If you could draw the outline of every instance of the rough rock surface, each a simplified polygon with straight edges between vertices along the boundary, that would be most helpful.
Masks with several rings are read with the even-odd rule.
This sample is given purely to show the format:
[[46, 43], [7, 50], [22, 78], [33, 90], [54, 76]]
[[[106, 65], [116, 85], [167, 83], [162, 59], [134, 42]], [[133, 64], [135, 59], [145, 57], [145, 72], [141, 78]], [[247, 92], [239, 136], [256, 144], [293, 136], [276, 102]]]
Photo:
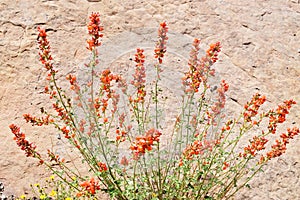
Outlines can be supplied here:
[[[273, 106], [286, 99], [292, 98], [300, 103], [300, 88], [299, 84], [300, 66], [300, 3], [296, 0], [278, 0], [274, 1], [204, 0], [191, 1], [185, 0], [120, 1], [116, 0], [89, 1], [63, 0], [1, 0], [0, 5], [0, 125], [1, 132], [0, 137], [1, 144], [0, 149], [1, 154], [0, 163], [0, 181], [4, 183], [6, 194], [15, 194], [19, 195], [30, 190], [29, 183], [34, 183], [47, 176], [47, 172], [41, 168], [37, 168], [34, 160], [25, 158], [24, 154], [17, 147], [8, 128], [9, 124], [14, 123], [21, 125], [29, 137], [36, 142], [39, 148], [51, 148], [57, 143], [56, 134], [53, 129], [33, 128], [22, 120], [22, 113], [37, 113], [40, 107], [46, 106], [47, 97], [41, 93], [45, 82], [45, 73], [38, 61], [36, 40], [37, 36], [36, 26], [47, 28], [52, 46], [52, 51], [63, 78], [68, 73], [77, 71], [79, 64], [83, 64], [88, 57], [85, 49], [86, 29], [89, 14], [93, 11], [100, 11], [105, 29], [104, 33], [108, 44], [115, 44], [114, 38], [120, 38], [118, 42], [120, 55], [135, 48], [129, 49], [127, 45], [135, 45], [139, 48], [139, 43], [134, 39], [139, 36], [129, 35], [125, 38], [124, 33], [136, 33], [148, 29], [155, 29], [162, 20], [168, 21], [170, 31], [182, 36], [182, 40], [195, 37], [200, 38], [205, 48], [210, 42], [221, 41], [223, 48], [217, 68], [218, 76], [228, 81], [230, 85], [230, 91], [227, 96], [229, 100], [227, 109], [231, 114], [240, 112], [243, 104], [256, 92], [260, 92], [268, 97], [268, 103]], [[300, 199], [300, 138], [290, 143], [286, 154], [281, 158], [273, 160], [265, 167], [265, 172], [255, 177], [251, 184], [252, 189], [245, 189], [235, 198], [256, 200], [260, 199], [281, 200], [289, 200]], [[300, 124], [299, 115], [300, 106], [296, 105], [289, 116], [288, 124]], [[175, 45], [171, 48], [177, 53], [186, 51], [183, 46]], [[108, 48], [105, 55], [110, 53]]]

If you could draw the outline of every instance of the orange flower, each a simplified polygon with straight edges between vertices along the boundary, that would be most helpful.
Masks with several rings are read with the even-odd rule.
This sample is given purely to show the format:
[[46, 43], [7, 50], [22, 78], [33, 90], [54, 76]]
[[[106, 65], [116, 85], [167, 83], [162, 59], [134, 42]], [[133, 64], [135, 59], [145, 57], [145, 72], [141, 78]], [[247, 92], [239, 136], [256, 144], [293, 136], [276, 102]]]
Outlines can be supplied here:
[[190, 67], [189, 71], [185, 73], [185, 75], [182, 79], [183, 84], [186, 88], [185, 91], [186, 93], [193, 92], [198, 92], [201, 83], [203, 83], [206, 88], [207, 86], [207, 79], [209, 75], [214, 77], [215, 71], [215, 70], [210, 67], [215, 63], [217, 59], [218, 53], [220, 50], [220, 42], [214, 43], [216, 44], [211, 44], [209, 49], [207, 50], [207, 54], [199, 60], [197, 56], [199, 52], [200, 47], [199, 49], [200, 40], [198, 39], [194, 39], [193, 46], [193, 47], [190, 53], [189, 65]]
[[[227, 92], [229, 88], [229, 85], [224, 81], [226, 80], [222, 80], [220, 84], [220, 86], [217, 91], [218, 93], [218, 98], [216, 102], [211, 106], [212, 113], [211, 114], [211, 123], [214, 124], [215, 124], [215, 118], [220, 114], [222, 110], [225, 106], [226, 99], [225, 94], [225, 92]], [[228, 126], [227, 127], [228, 129]]]
[[46, 37], [47, 35], [45, 30], [40, 28], [41, 27], [38, 27], [38, 31], [39, 31], [38, 37]]
[[266, 97], [264, 96], [262, 96], [258, 93], [254, 95], [250, 102], [246, 102], [248, 103], [244, 106], [245, 110], [243, 114], [246, 122], [250, 122], [253, 123], [252, 120], [252, 118], [256, 116], [258, 114], [258, 110], [261, 106], [266, 100]]
[[218, 57], [218, 52], [220, 52], [220, 47], [221, 49], [220, 42], [218, 42], [214, 44], [211, 44], [209, 49], [206, 52], [207, 58], [208, 56], [213, 63], [214, 63], [218, 60], [217, 55]]
[[49, 159], [50, 157], [50, 162], [54, 161], [55, 163], [60, 165], [61, 164], [66, 160], [63, 158], [61, 159], [59, 155], [56, 155], [48, 149], [47, 152]]
[[226, 162], [223, 163], [223, 168], [221, 169], [226, 170], [230, 165], [230, 164]]
[[12, 130], [10, 131], [15, 135], [14, 139], [19, 147], [21, 147], [21, 150], [25, 151], [26, 156], [29, 157], [35, 157], [40, 158], [40, 154], [35, 151], [36, 147], [33, 143], [29, 143], [29, 142], [25, 137], [25, 133], [20, 132], [20, 128], [17, 126], [13, 124], [12, 124], [8, 127]]
[[80, 89], [80, 88], [77, 82], [76, 77], [75, 75], [70, 74], [66, 76], [66, 79], [69, 80], [71, 86], [70, 89], [72, 90], [76, 90], [74, 91], [78, 93]]
[[116, 140], [117, 141], [119, 141], [124, 142], [126, 138], [125, 138], [127, 134], [128, 133], [124, 130], [121, 131], [118, 127], [118, 129], [116, 129], [116, 135], [117, 133]]
[[180, 159], [178, 164], [179, 166], [183, 166], [183, 161], [184, 160]]
[[69, 135], [70, 129], [69, 131], [65, 125], [63, 128], [61, 128], [62, 133], [64, 134], [66, 139], [70, 139], [72, 137]]
[[51, 116], [47, 115], [44, 117], [39, 117], [41, 118], [34, 117], [29, 114], [23, 114], [23, 116], [27, 123], [28, 123], [28, 122], [32, 124], [32, 126], [38, 126], [47, 125], [54, 122], [54, 119], [53, 119], [49, 117]]
[[107, 123], [108, 122], [108, 118], [105, 117], [103, 120], [103, 123]]
[[[93, 195], [96, 194], [96, 191], [101, 189], [98, 181], [95, 181], [94, 178], [92, 178], [88, 181], [86, 181], [80, 184], [80, 186], [84, 188], [84, 190]], [[84, 193], [81, 192], [76, 195], [80, 196]]]
[[142, 136], [136, 137], [136, 141], [134, 141], [130, 147], [131, 150], [133, 151], [135, 158], [138, 158], [139, 155], [144, 154], [145, 154], [146, 150], [151, 152], [154, 142], [159, 142], [159, 138], [161, 134], [162, 133], [155, 129], [151, 129], [147, 131], [145, 136]]
[[136, 64], [135, 73], [133, 76], [134, 78], [131, 82], [131, 83], [137, 90], [137, 98], [133, 100], [135, 103], [139, 103], [139, 102], [143, 103], [144, 101], [144, 97], [146, 96], [145, 85], [145, 81], [146, 83], [145, 77], [146, 77], [144, 64], [143, 64], [145, 60], [144, 59], [145, 57], [143, 53], [144, 51], [145, 50], [137, 48], [137, 52], [135, 55], [135, 60]]
[[99, 167], [99, 171], [101, 172], [109, 170], [108, 169], [105, 163], [99, 162], [97, 164]]
[[154, 51], [155, 55], [155, 59], [156, 57], [161, 65], [162, 62], [162, 57], [163, 59], [165, 52], [166, 54], [166, 42], [168, 39], [167, 35], [168, 29], [166, 22], [161, 22], [160, 25], [158, 32], [158, 41], [156, 45], [156, 47]]
[[201, 82], [202, 82], [201, 75], [199, 70], [197, 70], [198, 66], [199, 59], [198, 58], [198, 54], [200, 49], [199, 44], [200, 46], [200, 40], [196, 38], [195, 38], [193, 43], [193, 47], [190, 53], [190, 56], [188, 64], [190, 67], [189, 71], [186, 74], [185, 72], [185, 76], [182, 80], [184, 86], [188, 87], [190, 87], [186, 89], [185, 92], [190, 92], [192, 91], [197, 92]]
[[218, 143], [218, 141], [215, 141], [211, 142], [206, 140], [202, 141], [198, 140], [195, 140], [192, 144], [188, 145], [187, 146], [183, 151], [183, 158], [182, 156], [181, 160], [183, 159], [192, 160], [194, 156], [205, 154], [203, 153], [208, 150], [208, 151], [212, 151], [213, 145]]
[[274, 111], [275, 110], [270, 110], [268, 114], [269, 118], [269, 124], [268, 128], [271, 133], [275, 134], [277, 128], [277, 124], [279, 123], [283, 123], [286, 119], [286, 115], [288, 114], [290, 109], [293, 104], [295, 104], [297, 103], [293, 100], [287, 100], [282, 104], [278, 105], [278, 108]]
[[40, 52], [39, 51], [40, 59], [40, 60], [46, 69], [51, 71], [51, 73], [55, 73], [54, 69], [53, 71], [52, 58], [50, 49], [50, 45], [47, 39], [47, 35], [45, 30], [38, 27], [39, 34], [38, 35], [38, 41]]
[[248, 146], [244, 148], [244, 153], [241, 155], [245, 158], [249, 155], [254, 157], [255, 156], [256, 156], [257, 151], [261, 151], [261, 150], [265, 149], [265, 144], [269, 141], [263, 137], [260, 137], [254, 136], [252, 140], [250, 141], [250, 145], [248, 145]]
[[287, 149], [286, 146], [289, 142], [289, 140], [294, 138], [294, 136], [298, 135], [300, 132], [299, 128], [295, 127], [291, 129], [289, 128], [287, 129], [287, 133], [282, 133], [280, 136], [281, 140], [276, 140], [276, 143], [270, 147], [272, 147], [272, 150], [267, 153], [266, 156], [268, 160], [272, 159], [273, 158], [281, 156], [286, 150]]
[[129, 163], [128, 158], [127, 160], [126, 156], [123, 156], [120, 162], [121, 165], [127, 166]]
[[104, 35], [99, 33], [104, 30], [100, 23], [100, 14], [98, 13], [92, 13], [89, 18], [90, 18], [90, 21], [88, 25], [88, 32], [92, 37], [91, 39], [87, 40], [88, 45], [87, 49], [92, 51], [93, 50], [98, 46], [102, 45], [101, 44], [101, 41], [100, 43], [99, 38], [102, 38], [103, 36]]

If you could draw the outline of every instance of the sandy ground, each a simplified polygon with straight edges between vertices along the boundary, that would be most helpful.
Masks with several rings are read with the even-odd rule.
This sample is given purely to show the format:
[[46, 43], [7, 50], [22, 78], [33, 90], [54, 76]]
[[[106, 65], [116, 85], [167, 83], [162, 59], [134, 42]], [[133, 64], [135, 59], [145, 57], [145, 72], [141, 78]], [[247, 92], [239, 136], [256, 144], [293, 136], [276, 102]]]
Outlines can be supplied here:
[[[270, 1], [264, 0], [250, 1], [228, 0], [174, 0], [130, 1], [104, 0], [97, 2], [90, 2], [83, 0], [1, 0], [0, 6], [0, 139], [1, 143], [0, 148], [1, 155], [0, 162], [0, 181], [4, 183], [6, 194], [21, 194], [30, 190], [29, 183], [35, 183], [47, 176], [47, 172], [41, 168], [35, 168], [36, 162], [31, 159], [26, 159], [14, 142], [8, 126], [12, 123], [16, 123], [22, 126], [30, 139], [35, 141], [40, 148], [50, 148], [58, 144], [56, 134], [53, 129], [33, 128], [29, 125], [25, 124], [22, 118], [23, 113], [37, 113], [40, 107], [46, 106], [45, 102], [49, 98], [41, 94], [45, 81], [45, 73], [38, 61], [36, 40], [37, 36], [36, 26], [47, 28], [56, 62], [63, 77], [68, 73], [77, 71], [88, 57], [85, 47], [86, 29], [89, 14], [93, 11], [100, 11], [105, 29], [104, 49], [105, 57], [104, 62], [115, 63], [125, 55], [130, 55], [141, 42], [143, 47], [149, 47], [156, 39], [151, 37], [161, 21], [166, 20], [174, 40], [171, 44], [169, 54], [183, 61], [189, 50], [186, 44], [190, 44], [194, 37], [201, 39], [204, 47], [213, 42], [220, 41], [223, 47], [217, 67], [218, 78], [227, 80], [230, 86], [230, 91], [227, 96], [229, 114], [237, 113], [242, 109], [242, 105], [256, 92], [260, 92], [268, 96], [268, 103], [273, 106], [286, 99], [292, 98], [300, 103], [300, 88], [299, 84], [300, 66], [300, 4], [298, 0], [282, 0]], [[252, 189], [245, 189], [235, 198], [257, 200], [265, 199], [276, 200], [293, 200], [300, 199], [300, 138], [292, 141], [287, 152], [284, 157], [272, 161], [265, 167], [265, 172], [255, 177], [251, 184]], [[289, 116], [288, 124], [300, 124], [299, 113], [300, 107], [296, 105]], [[180, 70], [181, 64], [172, 65], [176, 70]], [[172, 78], [168, 81], [172, 86]]]

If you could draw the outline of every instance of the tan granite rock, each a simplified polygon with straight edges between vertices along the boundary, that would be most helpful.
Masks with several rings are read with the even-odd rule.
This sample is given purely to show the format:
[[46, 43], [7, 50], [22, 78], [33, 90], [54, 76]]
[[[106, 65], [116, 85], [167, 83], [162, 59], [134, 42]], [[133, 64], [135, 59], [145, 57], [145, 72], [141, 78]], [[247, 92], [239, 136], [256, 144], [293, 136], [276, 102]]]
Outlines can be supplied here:
[[[63, 79], [66, 74], [72, 72], [78, 72], [79, 67], [87, 60], [88, 56], [85, 47], [85, 41], [88, 37], [86, 33], [86, 24], [89, 14], [93, 11], [100, 12], [104, 27], [104, 49], [106, 41], [110, 49], [119, 37], [119, 48], [112, 57], [117, 57], [139, 46], [139, 41], [148, 46], [157, 38], [148, 38], [140, 39], [143, 33], [150, 36], [157, 27], [160, 22], [164, 20], [168, 22], [170, 32], [183, 40], [179, 45], [175, 42], [171, 48], [173, 53], [177, 53], [182, 57], [188, 55], [189, 47], [181, 44], [188, 44], [187, 39], [195, 37], [200, 38], [203, 43], [202, 47], [206, 48], [209, 43], [218, 41], [222, 42], [222, 52], [220, 56], [220, 60], [216, 66], [218, 78], [227, 80], [230, 85], [230, 90], [227, 96], [228, 100], [227, 110], [232, 114], [240, 112], [244, 103], [249, 100], [254, 93], [261, 92], [269, 98], [269, 105], [274, 106], [284, 100], [291, 98], [300, 103], [300, 52], [300, 1], [290, 0], [267, 1], [263, 0], [251, 1], [228, 0], [212, 1], [208, 0], [194, 1], [179, 0], [125, 1], [84, 1], [68, 0], [52, 1], [30, 0], [26, 1], [18, 0], [1, 0], [0, 5], [0, 138], [1, 143], [0, 148], [1, 155], [0, 162], [0, 181], [4, 183], [6, 194], [20, 194], [30, 191], [29, 183], [38, 182], [49, 174], [42, 168], [37, 168], [34, 160], [25, 157], [16, 145], [8, 127], [12, 123], [20, 124], [31, 140], [37, 141], [38, 148], [43, 149], [51, 147], [50, 137], [57, 144], [57, 135], [53, 129], [43, 128], [33, 128], [22, 120], [22, 113], [38, 113], [40, 107], [49, 106], [45, 102], [49, 98], [41, 94], [45, 81], [45, 73], [38, 61], [36, 38], [37, 34], [36, 27], [40, 26], [47, 29], [52, 47], [54, 58]], [[300, 199], [300, 160], [299, 143], [299, 138], [289, 144], [289, 148], [284, 157], [274, 160], [265, 168], [265, 172], [255, 177], [251, 184], [252, 189], [244, 189], [235, 199], [252, 199], [289, 200]], [[300, 125], [299, 114], [300, 106], [296, 105], [289, 116], [289, 124], [295, 123]], [[107, 49], [104, 56], [109, 56], [111, 50]], [[126, 46], [126, 42], [130, 42], [131, 47]], [[128, 33], [129, 39], [123, 36]]]

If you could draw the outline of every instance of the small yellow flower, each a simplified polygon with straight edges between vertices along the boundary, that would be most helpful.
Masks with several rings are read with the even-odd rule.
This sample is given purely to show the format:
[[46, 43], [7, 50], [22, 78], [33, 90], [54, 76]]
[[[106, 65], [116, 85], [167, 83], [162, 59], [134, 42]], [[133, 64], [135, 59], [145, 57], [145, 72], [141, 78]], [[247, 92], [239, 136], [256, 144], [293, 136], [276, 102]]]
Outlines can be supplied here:
[[40, 194], [40, 199], [43, 200], [47, 198], [47, 196], [43, 194], [41, 196]]
[[53, 197], [57, 195], [55, 194], [57, 194], [55, 190], [52, 190], [49, 194], [49, 196]]
[[35, 183], [34, 186], [38, 188], [40, 187], [40, 184], [39, 183]]
[[68, 197], [66, 198], [64, 199], [66, 200], [74, 200], [72, 198]]
[[20, 196], [20, 199], [26, 199], [26, 194], [25, 196], [24, 194]]
[[156, 193], [152, 193], [152, 197], [154, 198], [158, 196], [157, 195]]
[[54, 175], [51, 175], [50, 177], [50, 181], [51, 179], [53, 182], [54, 178]]

